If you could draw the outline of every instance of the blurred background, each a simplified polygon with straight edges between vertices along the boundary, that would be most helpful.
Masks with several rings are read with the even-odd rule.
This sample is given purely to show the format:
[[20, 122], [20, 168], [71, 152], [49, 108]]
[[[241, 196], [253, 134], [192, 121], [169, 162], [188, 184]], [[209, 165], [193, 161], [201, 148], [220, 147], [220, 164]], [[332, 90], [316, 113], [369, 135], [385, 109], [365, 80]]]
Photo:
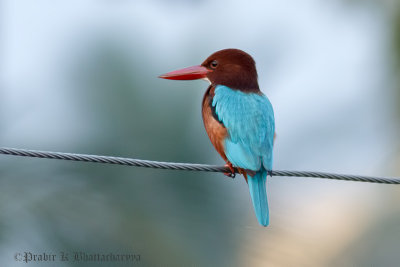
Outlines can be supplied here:
[[[381, 176], [400, 176], [399, 109], [400, 93], [400, 2], [393, 0], [217, 1], [206, 0], [142, 1], [98, 1], [1, 0], [0, 8], [0, 146], [68, 152], [108, 155], [165, 161], [224, 164], [208, 139], [201, 120], [200, 105], [207, 84], [202, 81], [179, 82], [157, 79], [158, 74], [201, 63], [211, 53], [224, 48], [239, 48], [251, 54], [257, 62], [260, 86], [273, 104], [276, 119], [275, 170], [306, 170]], [[400, 261], [400, 190], [398, 186], [301, 178], [272, 177], [268, 179], [270, 226], [264, 229], [257, 224], [244, 178], [227, 179], [222, 174], [160, 170], [4, 156], [0, 156], [0, 260], [8, 266], [20, 266], [25, 263], [14, 261], [15, 252], [57, 253], [61, 252], [132, 253], [141, 254], [140, 266], [394, 266]], [[76, 262], [56, 262], [60, 266], [75, 266]], [[83, 266], [99, 266], [98, 262], [85, 262]], [[30, 263], [48, 267], [51, 263]]]

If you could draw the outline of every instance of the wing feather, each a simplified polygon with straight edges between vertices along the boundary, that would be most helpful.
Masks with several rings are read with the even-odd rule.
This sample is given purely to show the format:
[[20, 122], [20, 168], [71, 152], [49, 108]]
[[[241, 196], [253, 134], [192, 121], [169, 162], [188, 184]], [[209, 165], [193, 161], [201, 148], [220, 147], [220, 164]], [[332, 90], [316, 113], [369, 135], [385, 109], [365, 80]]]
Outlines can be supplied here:
[[212, 104], [215, 108], [216, 113], [219, 119], [224, 125], [228, 131], [228, 135], [225, 140], [225, 153], [229, 161], [235, 166], [256, 171], [260, 169], [262, 165], [268, 170], [272, 170], [272, 155], [273, 139], [275, 130], [273, 109], [271, 103], [265, 95], [254, 93], [245, 93], [239, 90], [234, 90], [222, 85], [218, 85], [215, 89], [215, 93]]

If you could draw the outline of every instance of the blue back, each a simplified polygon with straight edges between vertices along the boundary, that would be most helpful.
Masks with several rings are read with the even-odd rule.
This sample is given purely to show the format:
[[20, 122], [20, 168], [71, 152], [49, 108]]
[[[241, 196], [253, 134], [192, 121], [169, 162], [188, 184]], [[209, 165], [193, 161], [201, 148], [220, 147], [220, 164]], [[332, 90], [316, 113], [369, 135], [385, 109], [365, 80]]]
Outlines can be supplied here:
[[224, 124], [228, 132], [228, 136], [225, 140], [225, 153], [229, 161], [235, 166], [256, 171], [260, 170], [263, 166], [266, 170], [272, 170], [272, 155], [273, 141], [275, 129], [273, 109], [271, 103], [265, 95], [253, 93], [245, 93], [239, 90], [234, 90], [222, 85], [217, 85], [215, 89], [215, 94], [212, 104], [220, 121]]

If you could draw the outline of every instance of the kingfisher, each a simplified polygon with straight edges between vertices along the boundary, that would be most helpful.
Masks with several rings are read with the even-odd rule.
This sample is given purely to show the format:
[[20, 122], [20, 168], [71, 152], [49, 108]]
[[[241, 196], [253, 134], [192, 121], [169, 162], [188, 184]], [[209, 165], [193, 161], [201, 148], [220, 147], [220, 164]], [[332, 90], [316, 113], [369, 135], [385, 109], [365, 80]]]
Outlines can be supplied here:
[[248, 185], [255, 213], [260, 225], [265, 226], [269, 225], [269, 213], [266, 188], [266, 180], [268, 173], [272, 172], [273, 154], [273, 148], [275, 133], [275, 125], [273, 108], [269, 100], [259, 89], [257, 72], [254, 59], [244, 51], [237, 49], [226, 49], [215, 52], [211, 55], [200, 65], [189, 67], [164, 74], [158, 77], [165, 79], [176, 80], [189, 80], [204, 79], [210, 83], [204, 95], [202, 102], [202, 116], [206, 132], [213, 146], [226, 163], [231, 172], [224, 175], [234, 176], [236, 168], [244, 177]]

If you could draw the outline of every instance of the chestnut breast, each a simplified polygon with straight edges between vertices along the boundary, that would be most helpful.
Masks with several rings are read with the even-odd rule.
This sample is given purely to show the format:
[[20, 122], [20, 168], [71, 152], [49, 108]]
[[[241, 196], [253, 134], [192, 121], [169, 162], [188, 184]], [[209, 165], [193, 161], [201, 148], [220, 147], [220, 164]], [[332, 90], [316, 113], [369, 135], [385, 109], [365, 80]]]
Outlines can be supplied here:
[[211, 142], [217, 151], [226, 162], [228, 162], [227, 158], [224, 151], [224, 140], [227, 136], [227, 130], [221, 122], [216, 119], [215, 111], [213, 111], [211, 104], [213, 99], [215, 86], [210, 86], [207, 90], [203, 98], [202, 107], [202, 112], [203, 122], [207, 133]]

